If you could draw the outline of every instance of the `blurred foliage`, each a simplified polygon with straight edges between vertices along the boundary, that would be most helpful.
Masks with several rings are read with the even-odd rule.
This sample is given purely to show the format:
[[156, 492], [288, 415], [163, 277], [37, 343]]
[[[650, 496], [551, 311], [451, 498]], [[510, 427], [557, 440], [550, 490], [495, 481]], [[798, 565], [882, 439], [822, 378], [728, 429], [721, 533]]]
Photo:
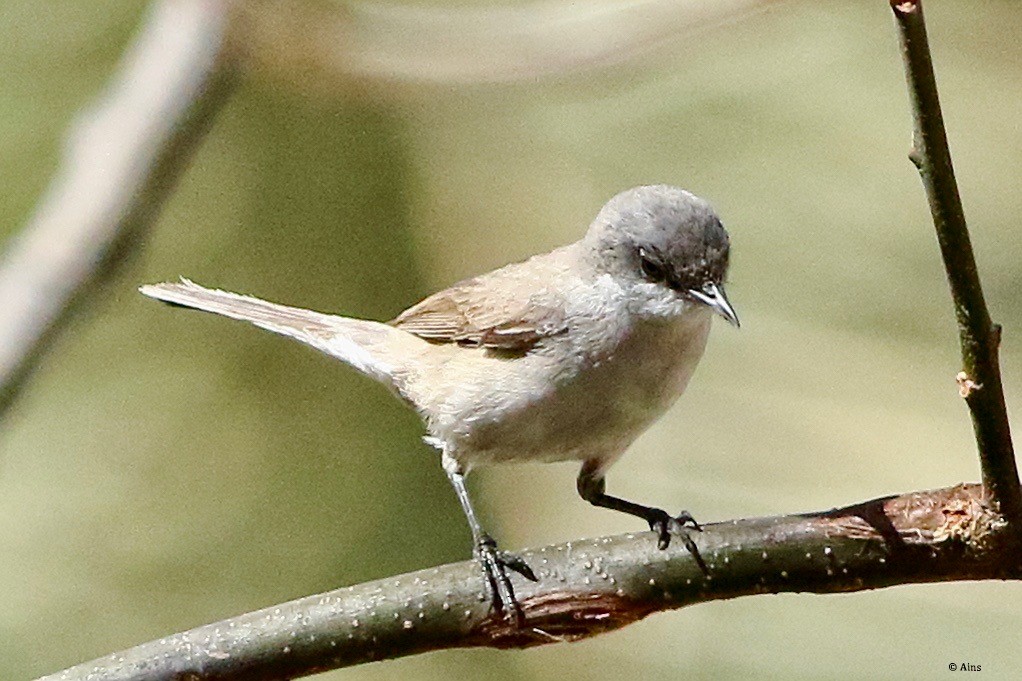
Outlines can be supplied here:
[[[145, 248], [57, 345], [3, 427], [0, 461], [0, 678], [27, 678], [168, 633], [308, 593], [469, 556], [468, 532], [433, 454], [418, 442], [418, 420], [378, 386], [308, 349], [236, 323], [158, 306], [136, 294], [137, 284], [185, 275], [204, 283], [312, 308], [385, 319], [436, 287], [578, 237], [604, 200], [623, 187], [653, 181], [680, 184], [714, 201], [731, 231], [734, 249], [730, 294], [744, 321], [740, 334], [720, 324], [688, 394], [610, 474], [613, 493], [692, 512], [702, 521], [825, 508], [891, 492], [942, 486], [979, 477], [969, 421], [952, 381], [958, 365], [953, 318], [923, 193], [907, 159], [911, 121], [887, 2], [790, 2], [737, 22], [682, 37], [643, 60], [549, 82], [499, 86], [419, 88], [388, 99], [249, 78], [208, 137]], [[984, 678], [1018, 678], [1016, 584], [912, 586], [849, 596], [747, 598], [660, 616], [597, 640], [522, 653], [464, 650], [351, 669], [344, 678], [611, 678], [615, 677], [932, 678], [954, 661], [982, 664]], [[1010, 412], [1018, 414], [1022, 327], [1019, 149], [1022, 145], [1022, 7], [1007, 0], [963, 3], [927, 2], [931, 38], [959, 180], [992, 313], [1005, 327], [1003, 363]], [[9, 235], [25, 221], [55, 165], [66, 125], [98, 93], [140, 18], [145, 3], [7, 0], [0, 9], [0, 226]], [[589, 507], [575, 497], [573, 466], [486, 470], [472, 479], [492, 532], [509, 547], [636, 529], [635, 521]]]

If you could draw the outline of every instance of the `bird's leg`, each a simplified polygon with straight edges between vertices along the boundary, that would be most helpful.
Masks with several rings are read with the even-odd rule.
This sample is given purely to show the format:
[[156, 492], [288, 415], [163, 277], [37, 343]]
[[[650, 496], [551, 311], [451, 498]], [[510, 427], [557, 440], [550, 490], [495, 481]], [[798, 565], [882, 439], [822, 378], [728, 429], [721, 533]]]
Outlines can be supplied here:
[[577, 489], [580, 496], [585, 500], [596, 506], [624, 512], [641, 518], [647, 521], [651, 530], [657, 534], [659, 549], [664, 550], [669, 546], [673, 534], [678, 536], [703, 572], [707, 574], [707, 568], [686, 526], [690, 526], [697, 530], [702, 530], [690, 513], [684, 511], [673, 517], [661, 509], [642, 505], [609, 495], [605, 493], [606, 483], [599, 462], [595, 460], [588, 460], [584, 463], [577, 479]]
[[475, 556], [482, 566], [486, 585], [495, 610], [509, 618], [513, 616], [519, 626], [524, 625], [524, 616], [518, 603], [515, 598], [514, 591], [507, 570], [512, 570], [532, 581], [539, 581], [529, 566], [521, 557], [497, 549], [496, 543], [482, 528], [477, 519], [466, 488], [464, 472], [445, 452], [443, 456], [444, 469], [458, 497], [472, 532]]

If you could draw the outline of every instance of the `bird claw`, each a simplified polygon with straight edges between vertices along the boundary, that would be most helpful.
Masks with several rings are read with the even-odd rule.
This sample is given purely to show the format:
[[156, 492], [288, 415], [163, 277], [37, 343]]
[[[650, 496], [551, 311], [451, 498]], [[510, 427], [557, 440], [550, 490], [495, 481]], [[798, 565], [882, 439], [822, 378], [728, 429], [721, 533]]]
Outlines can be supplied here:
[[519, 556], [505, 551], [497, 551], [497, 556], [498, 562], [532, 582], [538, 582], [539, 578], [535, 574], [526, 561]]
[[497, 549], [495, 541], [488, 535], [482, 535], [476, 545], [476, 556], [482, 566], [488, 591], [495, 611], [503, 613], [506, 618], [513, 618], [519, 627], [523, 627], [525, 622], [524, 614], [517, 600], [507, 571], [511, 570], [531, 581], [537, 582], [538, 578], [528, 564], [520, 556]]
[[664, 511], [656, 508], [653, 514], [649, 520], [650, 530], [657, 534], [657, 545], [659, 550], [664, 550], [669, 547], [672, 536], [677, 536], [682, 542], [704, 574], [708, 574], [708, 569], [689, 533], [689, 528], [702, 532], [702, 528], [687, 511], [683, 511], [673, 518]]

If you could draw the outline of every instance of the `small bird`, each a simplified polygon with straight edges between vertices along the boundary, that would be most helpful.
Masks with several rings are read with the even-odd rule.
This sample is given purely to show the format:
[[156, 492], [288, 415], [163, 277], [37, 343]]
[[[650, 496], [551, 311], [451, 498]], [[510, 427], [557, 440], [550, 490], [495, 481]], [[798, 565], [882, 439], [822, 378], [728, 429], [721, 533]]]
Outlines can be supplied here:
[[441, 462], [466, 516], [495, 610], [521, 619], [508, 569], [536, 582], [536, 576], [522, 558], [500, 550], [478, 522], [465, 485], [465, 476], [475, 466], [498, 463], [580, 461], [577, 491], [589, 503], [644, 518], [663, 550], [674, 535], [681, 538], [705, 571], [686, 526], [699, 527], [687, 511], [677, 515], [605, 494], [605, 472], [643, 431], [683, 393], [703, 353], [714, 312], [738, 328], [739, 321], [723, 290], [729, 255], [729, 237], [710, 204], [679, 187], [658, 185], [634, 187], [615, 196], [602, 208], [580, 241], [456, 284], [421, 301], [387, 323], [330, 315], [203, 287], [188, 280], [141, 286], [142, 294], [170, 303], [239, 319], [298, 340], [343, 361], [390, 388], [422, 417], [427, 433], [423, 440], [439, 450]]

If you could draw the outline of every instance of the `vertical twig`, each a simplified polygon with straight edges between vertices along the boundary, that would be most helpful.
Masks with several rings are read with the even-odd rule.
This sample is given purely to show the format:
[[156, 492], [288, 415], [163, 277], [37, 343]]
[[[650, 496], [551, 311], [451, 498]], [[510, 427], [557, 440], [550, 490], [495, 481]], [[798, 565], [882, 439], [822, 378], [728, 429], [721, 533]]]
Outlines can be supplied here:
[[1002, 388], [998, 357], [1000, 327], [992, 322], [983, 295], [949, 151], [928, 43], [921, 0], [892, 0], [891, 5], [898, 28], [914, 119], [914, 139], [910, 158], [919, 170], [931, 210], [955, 308], [962, 352], [963, 370], [958, 377], [961, 393], [969, 407], [977, 441], [983, 481], [989, 499], [1006, 518], [1015, 522], [1022, 521], [1022, 499]]

